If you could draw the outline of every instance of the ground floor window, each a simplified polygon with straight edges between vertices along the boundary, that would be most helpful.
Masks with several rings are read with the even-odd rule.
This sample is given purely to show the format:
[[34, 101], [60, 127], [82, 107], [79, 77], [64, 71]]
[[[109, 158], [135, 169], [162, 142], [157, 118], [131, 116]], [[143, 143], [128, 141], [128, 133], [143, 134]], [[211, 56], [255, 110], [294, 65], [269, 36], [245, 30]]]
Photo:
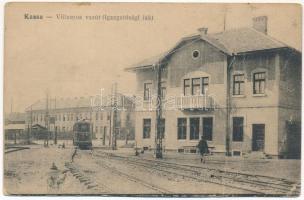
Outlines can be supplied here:
[[213, 118], [211, 117], [204, 117], [203, 120], [203, 136], [204, 136], [206, 140], [211, 141], [212, 141], [213, 124]]
[[165, 136], [165, 119], [161, 119], [160, 122], [159, 126], [160, 132], [161, 137], [164, 138]]
[[199, 139], [199, 130], [200, 118], [190, 118], [190, 140], [195, 140]]
[[177, 129], [178, 129], [177, 133], [177, 137], [179, 140], [184, 139], [186, 139], [187, 131], [187, 118], [178, 118], [177, 121]]
[[150, 138], [151, 126], [151, 119], [143, 119], [143, 138]]
[[233, 141], [243, 141], [244, 123], [244, 118], [242, 117], [233, 117]]

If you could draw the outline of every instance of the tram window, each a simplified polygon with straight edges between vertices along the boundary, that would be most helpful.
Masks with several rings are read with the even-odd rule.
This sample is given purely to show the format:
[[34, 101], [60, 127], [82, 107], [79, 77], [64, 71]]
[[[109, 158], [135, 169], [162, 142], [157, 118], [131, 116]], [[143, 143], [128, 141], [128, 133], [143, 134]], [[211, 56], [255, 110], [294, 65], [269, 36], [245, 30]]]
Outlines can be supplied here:
[[89, 126], [86, 124], [80, 124], [78, 127], [79, 131], [84, 132], [90, 131], [89, 130]]

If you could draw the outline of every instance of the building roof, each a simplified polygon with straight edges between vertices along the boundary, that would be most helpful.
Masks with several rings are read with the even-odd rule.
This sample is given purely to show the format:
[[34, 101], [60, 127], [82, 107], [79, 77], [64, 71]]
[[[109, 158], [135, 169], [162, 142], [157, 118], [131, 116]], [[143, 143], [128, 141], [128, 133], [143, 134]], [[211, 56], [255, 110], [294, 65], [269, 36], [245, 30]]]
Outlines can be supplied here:
[[285, 44], [275, 39], [270, 36], [260, 32], [252, 28], [241, 28], [237, 29], [229, 30], [223, 32], [203, 35], [199, 34], [194, 34], [190, 36], [182, 38], [172, 49], [167, 52], [142, 61], [133, 66], [126, 68], [126, 71], [133, 71], [139, 69], [148, 68], [157, 64], [161, 60], [165, 59], [173, 53], [184, 44], [190, 40], [203, 40], [207, 42], [222, 52], [230, 56], [244, 53], [275, 49], [288, 48], [292, 48]]
[[25, 124], [8, 124], [4, 126], [4, 129], [7, 130], [25, 130]]
[[[92, 104], [91, 103], [90, 97], [81, 97], [79, 98], [53, 98], [49, 100], [48, 105], [48, 109], [58, 109], [73, 108], [88, 107]], [[27, 108], [26, 107], [26, 111], [35, 110], [45, 110], [46, 108], [46, 100], [40, 100], [36, 102], [31, 106]]]
[[15, 113], [10, 113], [5, 115], [5, 120], [8, 122], [20, 122], [25, 121], [26, 117], [26, 114], [25, 113], [13, 112]]
[[[106, 107], [110, 106], [111, 102], [113, 102], [113, 97], [110, 95], [104, 95], [102, 100], [101, 102], [100, 96], [88, 96], [84, 97], [66, 98], [53, 98], [49, 100], [48, 105], [48, 110], [61, 109], [84, 108], [94, 107], [99, 106]], [[120, 93], [117, 93], [117, 105], [120, 106], [124, 106], [125, 108], [129, 108], [129, 106], [132, 106], [132, 98], [127, 97], [127, 96]], [[27, 112], [33, 110], [33, 111], [38, 110], [46, 110], [46, 100], [40, 100], [25, 109]]]
[[285, 44], [271, 37], [252, 28], [239, 28], [241, 29], [236, 29], [214, 34], [206, 35], [208, 39], [211, 39], [211, 43], [216, 42], [217, 42], [225, 48], [230, 54], [230, 55], [263, 50], [283, 48], [288, 46]]

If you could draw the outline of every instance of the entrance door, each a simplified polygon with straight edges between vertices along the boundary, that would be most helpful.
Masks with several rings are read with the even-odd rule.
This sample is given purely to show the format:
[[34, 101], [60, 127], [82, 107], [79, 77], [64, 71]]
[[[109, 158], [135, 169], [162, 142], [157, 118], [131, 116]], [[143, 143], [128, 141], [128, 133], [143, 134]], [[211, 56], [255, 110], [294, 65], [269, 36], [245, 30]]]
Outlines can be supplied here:
[[252, 127], [252, 151], [264, 151], [265, 135], [265, 124], [253, 124]]

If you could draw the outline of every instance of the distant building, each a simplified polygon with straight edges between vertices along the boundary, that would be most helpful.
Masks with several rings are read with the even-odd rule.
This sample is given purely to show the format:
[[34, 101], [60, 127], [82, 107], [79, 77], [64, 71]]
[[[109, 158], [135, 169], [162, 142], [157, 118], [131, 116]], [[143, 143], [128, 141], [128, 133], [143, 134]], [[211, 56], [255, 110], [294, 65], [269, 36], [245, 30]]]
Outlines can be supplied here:
[[205, 137], [214, 152], [236, 155], [243, 155], [252, 152], [259, 152], [265, 155], [276, 157], [278, 156], [299, 157], [301, 136], [300, 126], [301, 122], [301, 54], [302, 53], [267, 35], [267, 16], [253, 18], [253, 28], [242, 28], [211, 34], [207, 32], [208, 28], [201, 28], [198, 33], [183, 38], [169, 51], [153, 58], [144, 60], [138, 64], [125, 70], [136, 73], [137, 85], [136, 96], [143, 100], [143, 104], [136, 106], [136, 110], [142, 110], [142, 112], [136, 112], [136, 140], [138, 147], [155, 149], [156, 125], [156, 111], [149, 108], [155, 97], [158, 86], [156, 67], [161, 65], [162, 71], [160, 90], [163, 104], [162, 119], [159, 127], [163, 136], [163, 149], [181, 152], [196, 152], [196, 146], [201, 136]]
[[[113, 101], [111, 105], [111, 98], [108, 96], [103, 99], [102, 103], [98, 97], [62, 98], [51, 99], [47, 102], [46, 100], [42, 101], [38, 101], [26, 109], [26, 124], [30, 126], [38, 128], [41, 130], [48, 127], [52, 135], [57, 131], [58, 139], [62, 139], [67, 138], [71, 139], [72, 137], [73, 126], [76, 121], [83, 120], [89, 120], [92, 124], [92, 134], [94, 139], [102, 140], [107, 145], [111, 137], [110, 132], [114, 128], [113, 123], [114, 120], [113, 115]], [[128, 139], [134, 139], [134, 128], [133, 105], [129, 98], [128, 98], [123, 95], [119, 94], [117, 98], [119, 99], [115, 130], [117, 134], [117, 139], [124, 139], [128, 136]], [[48, 119], [46, 122], [46, 115]], [[45, 123], [49, 121], [49, 124]]]
[[16, 142], [17, 144], [17, 140], [23, 138], [26, 127], [25, 120], [26, 122], [26, 117], [25, 113], [9, 113], [11, 114], [6, 114], [5, 117], [4, 121], [5, 121], [4, 127], [5, 137], [5, 142], [7, 142], [9, 140], [13, 140], [15, 144]]

